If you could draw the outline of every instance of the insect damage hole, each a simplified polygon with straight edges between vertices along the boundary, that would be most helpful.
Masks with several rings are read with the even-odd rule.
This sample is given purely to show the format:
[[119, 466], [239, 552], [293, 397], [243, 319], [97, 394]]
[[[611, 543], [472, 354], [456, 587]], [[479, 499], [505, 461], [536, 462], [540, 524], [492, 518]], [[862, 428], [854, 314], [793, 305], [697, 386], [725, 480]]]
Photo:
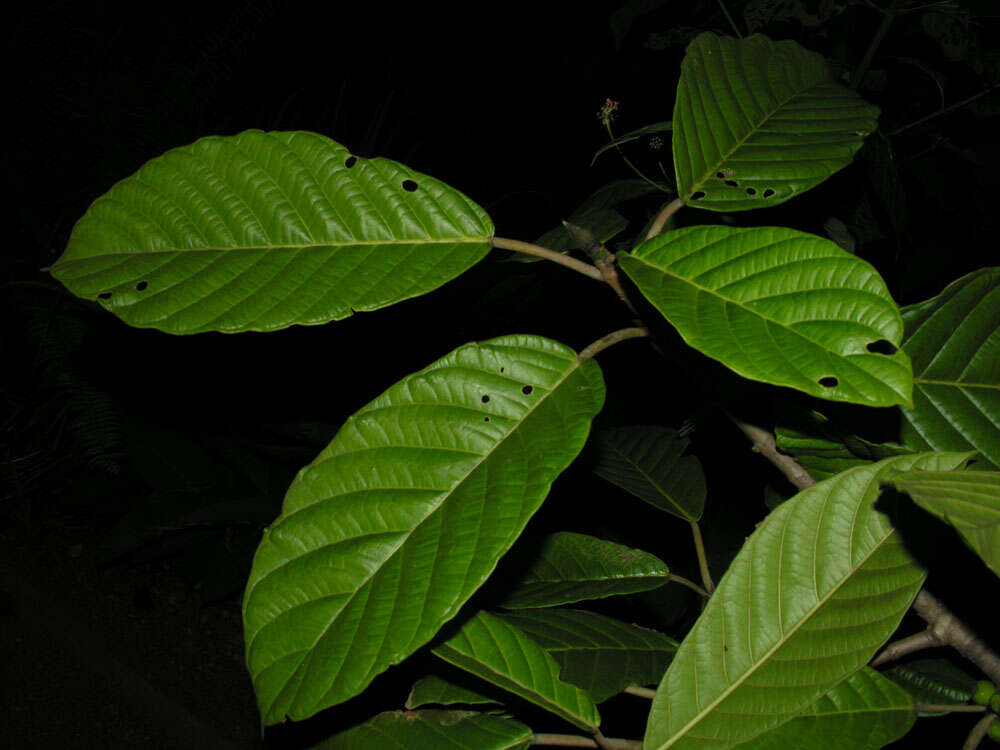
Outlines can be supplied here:
[[747, 187], [749, 188], [746, 188], [746, 193], [751, 196], [756, 195], [756, 189], [751, 187]]
[[528, 395], [532, 394], [533, 388], [531, 385], [526, 385], [521, 389], [523, 394]]
[[402, 182], [402, 187], [405, 191], [410, 192], [414, 192], [419, 188], [415, 180], [407, 179]]
[[775, 193], [776, 192], [772, 189], [768, 188], [763, 191], [763, 197], [766, 198], [772, 197]]
[[485, 404], [489, 402], [490, 400], [490, 396], [485, 394], [481, 396], [481, 402]]
[[98, 294], [98, 298], [104, 300], [110, 299], [112, 297], [112, 293], [110, 292], [105, 292]]
[[833, 388], [838, 386], [839, 381], [836, 377], [832, 376], [826, 376], [819, 379], [818, 383], [822, 386], [826, 388]]
[[733, 180], [726, 180], [725, 183], [727, 186], [734, 187], [738, 187], [738, 185], [737, 181]]
[[698, 191], [693, 193], [690, 200], [695, 201], [699, 200], [707, 196], [704, 191]]
[[148, 287], [148, 282], [144, 281], [141, 281], [136, 284], [135, 289], [138, 291], [145, 291]]
[[344, 165], [347, 169], [354, 167], [358, 160], [356, 156], [352, 155], [345, 160]]
[[880, 339], [865, 345], [868, 352], [886, 355], [893, 355], [898, 351], [897, 347], [890, 342], [884, 339]]

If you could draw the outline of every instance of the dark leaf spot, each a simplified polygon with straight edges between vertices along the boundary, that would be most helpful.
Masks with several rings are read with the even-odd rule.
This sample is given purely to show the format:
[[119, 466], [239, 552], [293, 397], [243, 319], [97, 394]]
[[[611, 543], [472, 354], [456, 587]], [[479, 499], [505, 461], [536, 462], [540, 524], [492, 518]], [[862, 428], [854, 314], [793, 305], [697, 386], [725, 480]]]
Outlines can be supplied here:
[[413, 180], [407, 179], [402, 182], [402, 186], [405, 191], [410, 192], [415, 192], [418, 187], [417, 183]]
[[764, 190], [763, 195], [764, 198], [768, 198], [774, 195], [775, 195], [775, 191], [769, 188]]
[[138, 283], [137, 282], [136, 287], [135, 287], [137, 291], [143, 291], [148, 287], [148, 283], [146, 281], [142, 281]]
[[530, 385], [526, 385], [522, 387], [522, 392], [526, 395], [528, 395], [532, 393], [533, 389], [534, 388]]
[[501, 366], [499, 369], [500, 374], [505, 372], [505, 367]]
[[484, 394], [481, 398], [482, 403], [488, 403], [490, 400], [490, 396]]
[[488, 416], [484, 417], [484, 422], [490, 422], [490, 418], [491, 417]]
[[726, 180], [725, 183], [728, 186], [733, 187], [737, 187], [738, 183], [734, 180]]
[[746, 193], [751, 196], [756, 195], [756, 191], [753, 187], [749, 187], [747, 188], [746, 189]]
[[725, 173], [720, 171], [721, 172], [717, 172], [716, 177], [719, 179], [723, 179], [726, 177]]
[[698, 191], [691, 195], [691, 201], [703, 199], [707, 194], [703, 191]]
[[897, 351], [897, 347], [890, 342], [884, 339], [882, 339], [869, 343], [866, 348], [869, 352], [887, 355], [894, 355]]
[[826, 388], [832, 388], [836, 387], [839, 383], [838, 378], [831, 376], [827, 376], [822, 378], [818, 381], [820, 385]]
[[111, 292], [103, 292], [98, 295], [98, 298], [106, 300], [111, 298], [112, 294]]
[[357, 157], [352, 155], [348, 157], [345, 161], [345, 167], [349, 169], [353, 167], [357, 162]]

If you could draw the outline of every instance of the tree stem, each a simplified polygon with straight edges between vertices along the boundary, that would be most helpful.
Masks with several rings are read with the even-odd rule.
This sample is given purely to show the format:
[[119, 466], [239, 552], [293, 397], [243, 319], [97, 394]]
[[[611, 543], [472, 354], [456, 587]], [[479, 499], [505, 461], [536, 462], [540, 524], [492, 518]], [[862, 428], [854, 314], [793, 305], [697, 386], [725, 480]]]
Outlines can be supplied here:
[[579, 358], [583, 359], [590, 358], [607, 348], [621, 341], [632, 338], [639, 337], [645, 337], [649, 335], [648, 329], [641, 327], [630, 327], [613, 332], [603, 337], [592, 343], [579, 353]]
[[727, 413], [730, 419], [753, 443], [753, 450], [766, 458], [781, 471], [792, 484], [799, 490], [803, 490], [813, 485], [815, 481], [803, 467], [791, 457], [778, 451], [774, 435], [770, 432], [758, 426], [744, 422]]
[[645, 238], [647, 240], [659, 234], [670, 217], [686, 204], [684, 200], [679, 196], [664, 206], [654, 220], [649, 229]]
[[734, 32], [737, 37], [742, 39], [743, 37], [730, 14], [723, 0], [717, 0], [718, 4], [729, 23]]
[[916, 634], [900, 639], [889, 644], [870, 664], [874, 667], [898, 659], [915, 652], [928, 648], [940, 646], [929, 628]]
[[924, 588], [918, 594], [913, 605], [914, 611], [929, 624], [929, 631], [938, 644], [951, 646], [967, 659], [974, 663], [994, 684], [1000, 684], [1000, 658], [987, 644]]
[[990, 724], [998, 717], [994, 714], [990, 713], [982, 717], [974, 726], [962, 747], [962, 750], [975, 750], [986, 736], [988, 732]]
[[707, 598], [711, 595], [706, 590], [692, 581], [684, 577], [671, 573], [670, 572], [668, 580], [686, 586], [705, 598]]
[[530, 740], [532, 745], [543, 745], [567, 747], [600, 748], [607, 750], [642, 750], [642, 741], [634, 740], [604, 737], [598, 733], [594, 739], [579, 735], [570, 735], [546, 733], [538, 733], [531, 736]]
[[630, 685], [625, 688], [624, 692], [629, 694], [652, 700], [656, 694], [656, 690], [635, 685]]
[[499, 237], [494, 237], [492, 243], [494, 247], [510, 250], [539, 257], [565, 266], [598, 281], [605, 281], [599, 269], [594, 266], [567, 255], [527, 242]]
[[918, 713], [940, 713], [944, 712], [957, 713], [976, 713], [988, 710], [985, 706], [978, 705], [950, 704], [914, 704], [913, 710]]
[[698, 522], [692, 521], [690, 523], [694, 540], [700, 572], [704, 588], [709, 595], [714, 591], [714, 584], [712, 580], [700, 528]]

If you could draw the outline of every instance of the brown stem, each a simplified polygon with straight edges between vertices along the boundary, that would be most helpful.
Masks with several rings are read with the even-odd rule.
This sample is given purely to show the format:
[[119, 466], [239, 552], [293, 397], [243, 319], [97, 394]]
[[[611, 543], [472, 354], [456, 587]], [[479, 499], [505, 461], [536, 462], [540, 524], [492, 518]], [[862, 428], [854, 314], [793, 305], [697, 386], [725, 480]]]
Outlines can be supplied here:
[[538, 733], [531, 736], [530, 741], [532, 745], [543, 745], [567, 747], [602, 748], [606, 750], [642, 750], [642, 742], [638, 740], [633, 740], [605, 737], [598, 732], [593, 739], [585, 736], [544, 733]]
[[671, 573], [667, 576], [669, 581], [675, 582], [686, 586], [693, 590], [701, 596], [707, 599], [710, 595], [710, 593], [692, 581], [684, 577]]
[[592, 343], [579, 353], [579, 358], [583, 359], [590, 358], [607, 348], [621, 341], [632, 338], [639, 337], [644, 337], [649, 335], [648, 329], [641, 327], [630, 327], [613, 332], [603, 337]]
[[649, 229], [645, 238], [647, 240], [659, 234], [670, 217], [685, 205], [683, 198], [678, 197], [664, 206], [654, 220]]
[[527, 242], [499, 237], [494, 237], [492, 242], [494, 247], [510, 250], [539, 257], [565, 266], [596, 280], [603, 281], [604, 279], [600, 271], [594, 266], [567, 255]]
[[704, 545], [698, 522], [692, 521], [691, 524], [700, 572], [703, 584], [706, 591], [710, 596], [714, 591], [715, 587], [711, 577]]
[[640, 697], [652, 700], [656, 694], [656, 690], [635, 685], [628, 685], [623, 692]]
[[979, 747], [980, 743], [987, 735], [989, 728], [993, 721], [997, 719], [996, 715], [991, 713], [984, 716], [974, 725], [961, 749], [964, 750], [974, 750]]
[[939, 644], [953, 647], [963, 656], [975, 664], [995, 684], [1000, 684], [1000, 657], [969, 628], [952, 613], [939, 601], [923, 588], [918, 594], [913, 605], [914, 611], [928, 623], [930, 633]]
[[915, 652], [928, 648], [940, 646], [929, 628], [916, 634], [900, 639], [889, 644], [870, 664], [874, 667], [901, 658]]
[[942, 713], [946, 712], [955, 713], [980, 713], [988, 709], [984, 706], [973, 704], [974, 705], [954, 704], [918, 704], [913, 705], [914, 712], [919, 713]]
[[759, 453], [766, 458], [780, 470], [797, 489], [803, 490], [816, 483], [806, 470], [796, 461], [791, 457], [778, 451], [774, 435], [770, 432], [758, 426], [744, 422], [729, 414], [731, 420], [752, 442], [754, 451]]

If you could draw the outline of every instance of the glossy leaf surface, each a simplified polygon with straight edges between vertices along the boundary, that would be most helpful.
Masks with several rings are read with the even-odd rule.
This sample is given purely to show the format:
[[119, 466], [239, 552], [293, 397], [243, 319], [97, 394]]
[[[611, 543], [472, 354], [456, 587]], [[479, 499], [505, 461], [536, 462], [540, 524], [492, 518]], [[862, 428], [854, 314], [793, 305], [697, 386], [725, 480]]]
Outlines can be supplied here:
[[908, 356], [897, 349], [904, 333], [900, 314], [880, 276], [872, 266], [823, 238], [789, 229], [767, 227], [746, 229], [717, 226], [694, 226], [670, 232], [643, 242], [630, 254], [618, 254], [620, 265], [648, 299], [691, 346], [747, 378], [797, 389], [821, 398], [878, 406], [911, 403], [912, 378]]
[[672, 748], [730, 748], [791, 720], [840, 682], [861, 668], [893, 632], [921, 586], [925, 574], [911, 558], [887, 517], [874, 507], [881, 479], [896, 469], [952, 470], [969, 458], [970, 454], [928, 453], [900, 457], [852, 469], [811, 487], [778, 506], [759, 526], [734, 559], [695, 625], [684, 639], [654, 698], [645, 738], [645, 750]]
[[310, 750], [420, 750], [521, 750], [530, 746], [531, 731], [529, 727], [508, 718], [467, 711], [422, 710], [418, 711], [392, 711], [381, 713], [366, 722], [315, 745]]
[[912, 727], [916, 719], [912, 700], [906, 691], [873, 669], [864, 667], [837, 685], [798, 716], [779, 727], [739, 746], [743, 750], [841, 750], [848, 747], [854, 750], [878, 750], [904, 736]]
[[50, 270], [75, 295], [97, 301], [131, 326], [156, 328], [171, 333], [270, 331], [296, 324], [311, 325], [349, 317], [353, 311], [374, 310], [431, 291], [478, 263], [490, 250], [494, 227], [486, 213], [457, 190], [391, 160], [358, 158], [341, 145], [315, 133], [247, 131], [232, 137], [209, 137], [162, 154], [96, 200], [74, 227], [66, 250]]
[[405, 702], [405, 707], [410, 710], [431, 704], [442, 705], [480, 705], [497, 704], [498, 700], [482, 694], [468, 687], [461, 685], [437, 675], [428, 675], [415, 682]]
[[996, 575], [1000, 575], [1000, 472], [955, 471], [947, 472], [909, 471], [891, 475], [885, 482], [910, 495], [916, 504], [953, 526], [967, 543]]
[[462, 346], [418, 373], [406, 377], [348, 419], [326, 449], [298, 475], [287, 493], [281, 515], [264, 535], [257, 552], [244, 599], [244, 620], [248, 665], [265, 723], [304, 718], [360, 693], [375, 676], [428, 641], [486, 579], [544, 499], [552, 482], [582, 448], [605, 393], [598, 365], [556, 342], [536, 336], [510, 336]]
[[866, 136], [876, 129], [878, 110], [849, 89], [835, 82], [823, 57], [790, 41], [774, 42], [761, 34], [738, 40], [705, 32], [696, 37], [687, 48], [676, 98], [673, 121], [673, 153], [679, 196], [691, 205], [716, 211], [748, 210], [776, 205], [817, 185], [850, 163]]
[[593, 469], [598, 475], [657, 508], [688, 521], [699, 521], [703, 512], [706, 494], [705, 476], [697, 457], [683, 455], [689, 444], [688, 440], [670, 428], [658, 426], [636, 426], [604, 430], [597, 434], [598, 453]]
[[913, 361], [914, 383], [914, 409], [903, 409], [903, 442], [919, 450], [978, 450], [982, 456], [981, 467], [1000, 470], [1000, 313], [1000, 267], [978, 270], [950, 284], [937, 297], [902, 309], [905, 331], [903, 347]]
[[509, 609], [545, 607], [654, 589], [667, 583], [670, 571], [664, 562], [649, 553], [586, 535], [568, 532], [556, 532], [545, 539], [536, 557], [517, 585], [500, 605]]
[[585, 689], [598, 704], [621, 692], [630, 685], [658, 684], [679, 644], [662, 633], [588, 611], [560, 608], [513, 612], [499, 616], [526, 633], [559, 663], [561, 679]]
[[433, 653], [448, 662], [545, 709], [582, 729], [593, 732], [600, 726], [600, 716], [591, 698], [581, 689], [559, 678], [559, 665], [545, 650], [524, 632], [507, 621], [485, 612], [480, 612], [464, 623], [456, 634], [433, 649]]

